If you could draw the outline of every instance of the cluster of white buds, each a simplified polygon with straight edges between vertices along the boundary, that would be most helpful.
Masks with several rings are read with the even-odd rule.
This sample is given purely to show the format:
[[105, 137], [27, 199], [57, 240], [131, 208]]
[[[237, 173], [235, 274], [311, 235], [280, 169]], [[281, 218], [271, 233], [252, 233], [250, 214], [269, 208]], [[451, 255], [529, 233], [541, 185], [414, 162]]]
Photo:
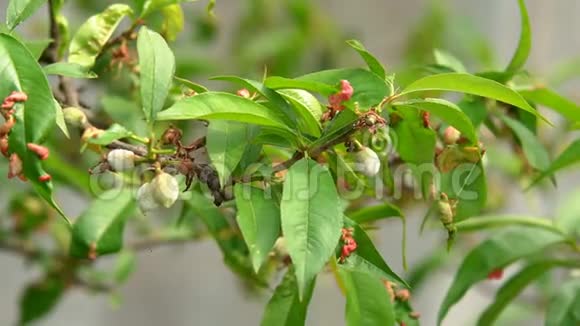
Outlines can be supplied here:
[[355, 153], [355, 158], [357, 165], [357, 172], [361, 172], [363, 174], [367, 176], [372, 177], [378, 174], [381, 165], [380, 160], [377, 154], [371, 149], [362, 145]]
[[109, 152], [107, 157], [107, 161], [112, 169], [117, 172], [126, 171], [135, 168], [135, 161], [136, 155], [132, 152], [128, 150], [120, 149], [116, 149]]
[[177, 180], [171, 175], [164, 172], [159, 172], [151, 182], [146, 183], [141, 186], [138, 191], [137, 196], [138, 203], [141, 210], [144, 213], [163, 207], [168, 208], [174, 204], [178, 198], [179, 194], [179, 186]]

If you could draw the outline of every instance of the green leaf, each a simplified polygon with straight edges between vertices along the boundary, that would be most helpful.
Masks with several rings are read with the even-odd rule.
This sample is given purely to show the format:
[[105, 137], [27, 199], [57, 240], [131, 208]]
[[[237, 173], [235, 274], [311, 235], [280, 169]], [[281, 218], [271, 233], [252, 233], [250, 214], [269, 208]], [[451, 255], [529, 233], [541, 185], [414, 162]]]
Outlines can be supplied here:
[[580, 280], [576, 279], [572, 279], [571, 281], [565, 282], [555, 294], [551, 297], [547, 308], [545, 326], [574, 326], [580, 324]]
[[403, 102], [397, 102], [392, 104], [394, 107], [405, 106], [411, 107], [429, 112], [441, 119], [444, 122], [452, 126], [458, 130], [468, 139], [473, 143], [477, 143], [477, 135], [474, 127], [471, 121], [468, 117], [458, 106], [453, 103], [443, 99], [429, 98], [424, 99], [411, 100]]
[[210, 123], [207, 130], [207, 142], [206, 147], [210, 158], [218, 173], [221, 185], [225, 185], [228, 179], [240, 161], [244, 153], [247, 146], [253, 137], [251, 130], [248, 125], [236, 122], [215, 120]]
[[128, 130], [124, 127], [120, 125], [115, 123], [110, 127], [102, 133], [97, 136], [98, 137], [93, 137], [86, 139], [86, 142], [99, 145], [108, 145], [117, 140], [129, 137], [134, 134]]
[[285, 275], [282, 281], [277, 287], [272, 297], [267, 304], [260, 326], [299, 326], [305, 324], [308, 306], [314, 289], [314, 281], [306, 290], [301, 301], [298, 292], [298, 288], [294, 271], [290, 268]]
[[37, 61], [39, 60], [42, 55], [44, 51], [49, 45], [53, 41], [50, 39], [40, 39], [36, 40], [27, 40], [23, 42], [26, 47], [32, 54]]
[[436, 135], [433, 130], [424, 126], [418, 110], [412, 107], [404, 107], [396, 112], [402, 117], [402, 120], [395, 123], [393, 129], [397, 138], [396, 149], [402, 160], [408, 163], [417, 164], [428, 163], [433, 162], [435, 153]]
[[438, 325], [440, 325], [450, 308], [462, 298], [470, 287], [480, 281], [486, 279], [490, 272], [499, 268], [503, 268], [517, 260], [532, 255], [541, 251], [548, 247], [559, 243], [563, 243], [566, 239], [560, 235], [541, 229], [520, 228], [510, 228], [502, 230], [494, 234], [472, 250], [464, 259], [456, 274], [452, 284], [445, 297], [438, 313]]
[[47, 1], [45, 0], [10, 0], [10, 1], [6, 10], [6, 24], [9, 30], [13, 30], [16, 26], [29, 17], [40, 7]]
[[[477, 325], [480, 326], [489, 326], [493, 325], [499, 316], [504, 310], [510, 302], [514, 300], [528, 285], [539, 278], [551, 269], [557, 267], [576, 267], [580, 264], [571, 261], [561, 260], [542, 260], [544, 261], [535, 262], [522, 268], [519, 272], [508, 279], [497, 292], [494, 300], [493, 301], [480, 316]], [[560, 326], [565, 324], [556, 324]]]
[[264, 261], [267, 259], [268, 255], [280, 233], [280, 209], [272, 196], [267, 194], [264, 190], [248, 185], [238, 183], [235, 186], [234, 191], [237, 209], [238, 207], [237, 221], [245, 241], [250, 251], [254, 271], [257, 273]]
[[371, 71], [384, 80], [386, 77], [386, 73], [385, 69], [378, 59], [371, 54], [364, 46], [364, 45], [357, 40], [348, 40], [347, 44], [357, 51], [362, 58], [367, 64], [370, 70]]
[[321, 127], [320, 120], [324, 108], [316, 98], [310, 93], [306, 91], [298, 89], [284, 89], [277, 92], [282, 95], [286, 100], [290, 102], [298, 114], [299, 118], [299, 125], [301, 130], [306, 133], [316, 137], [319, 137], [321, 133]]
[[536, 116], [551, 124], [548, 120], [536, 111], [520, 94], [509, 88], [495, 81], [480, 77], [468, 74], [456, 73], [442, 74], [427, 76], [412, 83], [405, 88], [400, 95], [408, 95], [414, 93], [428, 91], [445, 91], [458, 92], [490, 98], [509, 104], [531, 113]]
[[116, 283], [119, 284], [125, 283], [129, 277], [134, 271], [136, 266], [137, 260], [136, 256], [134, 252], [128, 250], [124, 250], [118, 254], [113, 274]]
[[550, 163], [548, 152], [540, 142], [536, 135], [534, 134], [520, 122], [505, 115], [498, 116], [514, 133], [520, 142], [525, 156], [532, 167], [538, 170], [543, 171], [549, 167]]
[[486, 103], [484, 98], [479, 97], [475, 97], [467, 95], [463, 97], [463, 98], [457, 105], [470, 119], [474, 128], [478, 128], [481, 124], [486, 119], [488, 115]]
[[576, 140], [567, 147], [557, 158], [553, 160], [549, 167], [543, 171], [543, 173], [539, 176], [532, 182], [528, 188], [532, 187], [544, 178], [552, 175], [557, 172], [574, 164], [580, 162], [580, 140]]
[[54, 99], [56, 110], [55, 122], [58, 127], [66, 137], [70, 139], [70, 135], [65, 121], [63, 109], [61, 108], [59, 103]]
[[580, 195], [580, 190], [576, 190], [566, 195], [562, 204], [559, 204], [555, 215], [556, 219], [555, 220], [556, 225], [558, 226], [567, 233], [574, 237], [580, 236], [580, 202], [578, 199]]
[[451, 54], [445, 51], [439, 49], [435, 49], [434, 54], [435, 62], [439, 65], [450, 68], [452, 71], [460, 73], [467, 73], [466, 69], [462, 62], [457, 58]]
[[268, 107], [276, 112], [280, 112], [280, 115], [284, 118], [287, 123], [292, 124], [296, 123], [296, 114], [280, 94], [257, 81], [249, 79], [245, 79], [235, 76], [218, 76], [211, 78], [215, 80], [222, 80], [232, 82], [247, 88], [251, 92], [255, 92], [269, 101], [263, 105]]
[[207, 92], [178, 101], [158, 115], [158, 120], [186, 120], [199, 119], [236, 121], [275, 128], [277, 130], [283, 132], [283, 135], [294, 134], [294, 133], [280, 116], [266, 107], [253, 101], [229, 93], [213, 92]]
[[173, 4], [165, 7], [161, 9], [161, 13], [164, 18], [162, 25], [162, 31], [164, 36], [170, 41], [174, 41], [177, 37], [179, 33], [183, 31], [184, 27], [184, 14], [182, 9], [179, 4]]
[[566, 235], [563, 231], [557, 228], [551, 220], [545, 218], [513, 215], [508, 214], [506, 215], [497, 215], [474, 217], [454, 224], [458, 232], [462, 233], [479, 231], [498, 228], [504, 228], [510, 226], [523, 226], [533, 228], [538, 228], [561, 235]]
[[523, 67], [527, 60], [531, 51], [532, 41], [531, 29], [529, 17], [525, 3], [525, 0], [518, 0], [521, 18], [521, 32], [520, 37], [517, 48], [510, 62], [506, 68], [506, 72], [510, 74], [510, 77], [516, 73]]
[[176, 5], [183, 2], [192, 2], [196, 0], [148, 0], [144, 2], [140, 18], [144, 18], [147, 16], [168, 6]]
[[65, 292], [65, 284], [61, 279], [53, 278], [46, 278], [46, 279], [33, 283], [26, 288], [20, 299], [20, 316], [19, 325], [27, 325], [47, 315], [57, 304]]
[[93, 72], [88, 70], [87, 68], [75, 63], [58, 62], [43, 67], [45, 74], [50, 75], [58, 75], [75, 78], [89, 78], [87, 79], [97, 78], [97, 75]]
[[81, 258], [89, 258], [93, 259], [97, 256], [117, 252], [122, 248], [123, 242], [123, 233], [126, 220], [134, 212], [135, 202], [133, 194], [130, 190], [113, 189], [99, 195], [99, 196], [91, 205], [75, 222], [73, 226], [70, 252], [71, 256]]
[[265, 86], [275, 90], [282, 89], [300, 89], [313, 92], [319, 93], [327, 96], [337, 92], [339, 90], [336, 86], [325, 84], [325, 83], [307, 80], [301, 80], [286, 78], [277, 76], [273, 76], [267, 78], [264, 83]]
[[27, 149], [27, 143], [42, 144], [56, 124], [57, 113], [60, 108], [54, 98], [47, 78], [31, 53], [19, 42], [11, 36], [4, 34], [0, 34], [0, 67], [4, 67], [0, 71], [0, 91], [1, 97], [7, 96], [13, 91], [22, 91], [28, 95], [28, 100], [23, 104], [15, 104], [15, 115], [16, 123], [12, 129], [9, 138], [10, 153], [17, 153], [23, 162], [24, 175], [32, 184], [36, 192], [57, 210], [64, 218], [64, 214], [52, 198], [53, 187], [51, 182], [39, 182], [39, 177], [46, 174], [38, 157]]
[[346, 325], [351, 326], [372, 326], [395, 325], [395, 314], [390, 296], [381, 280], [372, 275], [365, 272], [355, 271], [351, 271], [343, 269], [339, 269], [339, 275], [345, 286], [347, 302], [346, 303]]
[[174, 77], [174, 81], [181, 85], [190, 89], [198, 93], [202, 93], [210, 91], [204, 86], [186, 79], [175, 76]]
[[405, 287], [409, 287], [409, 285], [389, 267], [375, 247], [371, 239], [362, 228], [355, 222], [345, 217], [344, 220], [346, 227], [354, 227], [353, 237], [355, 238], [357, 245], [356, 251], [348, 257], [341, 267], [349, 270], [362, 271], [372, 274], [381, 279], [385, 279], [401, 285]]
[[124, 4], [113, 4], [102, 12], [89, 18], [86, 22], [81, 25], [73, 37], [69, 49], [69, 62], [78, 64], [88, 69], [93, 66], [98, 55], [117, 27], [125, 16], [132, 14], [132, 9], [128, 6]]
[[[338, 85], [341, 80], [346, 80], [350, 82], [354, 90], [352, 98], [349, 102], [357, 102], [362, 110], [366, 110], [380, 103], [390, 92], [386, 82], [374, 73], [360, 68], [352, 68], [348, 69], [338, 69], [321, 71], [309, 74], [296, 78], [297, 80], [311, 82], [323, 83], [329, 85]], [[301, 88], [299, 87], [290, 87], [293, 88]], [[333, 94], [323, 94], [328, 95]]]
[[342, 226], [342, 212], [339, 197], [332, 177], [326, 168], [307, 158], [299, 161], [289, 169], [284, 182], [283, 191], [283, 198], [281, 202], [281, 222], [282, 230], [290, 256], [295, 267], [300, 296], [304, 298], [305, 291], [310, 285], [332, 255], [338, 242]]
[[454, 220], [458, 222], [467, 218], [480, 214], [486, 203], [487, 199], [487, 187], [486, 174], [481, 161], [475, 163], [465, 162], [461, 163], [454, 169], [441, 175], [441, 191], [447, 194], [450, 200], [458, 200], [455, 210]]
[[158, 112], [162, 110], [172, 82], [173, 75], [175, 71], [175, 57], [165, 41], [159, 34], [144, 27], [139, 32], [137, 43], [137, 47], [139, 55], [140, 75], [141, 82], [140, 89], [141, 99], [146, 120], [151, 124], [155, 121]]
[[372, 206], [367, 206], [360, 208], [358, 208], [351, 213], [348, 214], [351, 219], [358, 223], [365, 223], [379, 220], [384, 218], [397, 217], [401, 218], [403, 215], [401, 211], [398, 207], [393, 204], [389, 203], [383, 203], [383, 204]]
[[551, 89], [543, 87], [535, 87], [531, 88], [518, 90], [518, 92], [529, 101], [546, 107], [552, 109], [560, 114], [567, 119], [573, 122], [576, 121], [576, 122], [580, 121], [580, 106]]

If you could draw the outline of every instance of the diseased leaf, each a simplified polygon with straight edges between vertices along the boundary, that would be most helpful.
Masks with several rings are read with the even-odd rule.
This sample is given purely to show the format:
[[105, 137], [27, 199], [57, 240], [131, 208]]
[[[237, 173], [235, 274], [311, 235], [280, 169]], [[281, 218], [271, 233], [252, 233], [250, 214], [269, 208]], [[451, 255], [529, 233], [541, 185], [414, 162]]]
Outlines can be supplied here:
[[162, 25], [162, 32], [165, 37], [170, 41], [174, 41], [177, 37], [184, 29], [184, 14], [182, 8], [178, 3], [173, 5], [166, 6], [161, 9], [161, 13], [164, 18]]
[[237, 221], [245, 241], [249, 248], [255, 273], [257, 273], [264, 261], [267, 259], [268, 255], [280, 233], [280, 209], [274, 198], [263, 190], [255, 187], [238, 183], [236, 184], [234, 193], [238, 210]]
[[309, 159], [302, 159], [296, 163], [289, 169], [284, 181], [283, 196], [281, 203], [281, 221], [282, 231], [286, 241], [287, 248], [295, 268], [300, 297], [304, 298], [305, 291], [310, 285], [332, 255], [338, 242], [342, 226], [342, 212], [339, 197], [332, 177], [326, 168]]
[[9, 30], [13, 30], [16, 26], [29, 17], [40, 7], [47, 1], [45, 0], [10, 0], [10, 1], [6, 10], [6, 24]]
[[547, 308], [545, 326], [574, 326], [580, 324], [580, 280], [576, 279], [572, 279], [572, 280], [565, 282], [555, 294], [551, 297]]
[[446, 74], [431, 75], [415, 81], [409, 85], [402, 91], [401, 95], [406, 95], [419, 92], [430, 91], [442, 91], [459, 92], [494, 99], [512, 105], [530, 113], [551, 124], [547, 119], [537, 112], [520, 94], [509, 88], [495, 81], [480, 77], [468, 74], [456, 73], [448, 73]]
[[403, 217], [401, 210], [393, 204], [389, 203], [383, 203], [383, 204], [372, 206], [367, 206], [358, 208], [350, 213], [348, 213], [349, 217], [354, 221], [358, 223], [365, 223], [379, 220], [385, 218], [396, 217], [398, 218]]
[[169, 108], [161, 112], [158, 116], [158, 120], [186, 120], [199, 119], [236, 121], [270, 127], [281, 133], [285, 136], [293, 135], [290, 139], [295, 140], [294, 132], [286, 125], [284, 120], [276, 113], [264, 106], [250, 100], [229, 93], [211, 92], [202, 93], [176, 102]]
[[453, 103], [443, 99], [427, 98], [425, 99], [413, 100], [402, 102], [398, 102], [391, 104], [395, 107], [399, 107], [404, 106], [411, 107], [429, 112], [440, 119], [458, 130], [468, 139], [473, 143], [477, 143], [477, 135], [473, 125], [468, 117], [458, 106]]
[[[492, 302], [480, 316], [477, 325], [480, 326], [489, 326], [493, 325], [499, 316], [507, 306], [512, 301], [530, 284], [535, 281], [551, 269], [558, 267], [576, 267], [580, 265], [571, 261], [559, 260], [542, 260], [523, 267], [519, 272], [508, 279], [497, 292], [495, 298]], [[565, 324], [556, 324], [560, 326]]]
[[26, 147], [28, 143], [42, 144], [56, 124], [57, 113], [60, 109], [53, 97], [49, 83], [41, 68], [32, 55], [24, 46], [14, 38], [6, 34], [0, 34], [0, 67], [4, 67], [0, 71], [0, 98], [4, 98], [14, 91], [20, 91], [27, 94], [28, 100], [23, 104], [18, 104], [14, 106], [15, 111], [14, 115], [16, 122], [9, 136], [9, 147], [11, 153], [15, 153], [22, 159], [24, 176], [29, 180], [38, 194], [49, 203], [64, 217], [64, 214], [52, 198], [53, 187], [51, 181], [43, 182], [38, 179], [47, 174], [44, 170], [40, 159]]
[[23, 325], [27, 325], [34, 321], [42, 318], [48, 314], [58, 303], [65, 291], [65, 284], [61, 279], [53, 278], [48, 278], [29, 285], [25, 290], [20, 299], [20, 319], [19, 324]]
[[131, 190], [113, 189], [99, 195], [99, 196], [91, 205], [75, 222], [73, 226], [70, 253], [72, 257], [94, 259], [98, 256], [111, 253], [117, 252], [122, 249], [123, 241], [123, 233], [126, 220], [135, 211], [135, 201]]
[[537, 170], [543, 171], [547, 169], [550, 164], [549, 155], [546, 149], [540, 142], [536, 135], [535, 135], [520, 122], [507, 116], [503, 115], [499, 117], [514, 133], [520, 142], [524, 153], [530, 165]]
[[554, 159], [547, 169], [546, 169], [530, 184], [529, 188], [535, 185], [540, 181], [546, 177], [554, 174], [559, 171], [568, 167], [576, 163], [580, 162], [580, 140], [576, 140], [569, 145], [558, 157]]
[[43, 67], [45, 74], [50, 75], [58, 75], [75, 78], [89, 78], [87, 79], [97, 78], [97, 75], [93, 72], [88, 70], [87, 68], [75, 63], [58, 62]]
[[372, 326], [395, 325], [395, 314], [390, 296], [381, 280], [374, 275], [359, 271], [351, 271], [343, 269], [339, 269], [339, 275], [346, 289], [346, 324], [349, 326]]
[[289, 268], [282, 281], [275, 291], [267, 305], [260, 325], [263, 326], [301, 326], [305, 325], [307, 310], [314, 288], [314, 282], [307, 288], [301, 300], [298, 293], [298, 287], [293, 269]]
[[132, 10], [128, 5], [122, 4], [113, 4], [102, 12], [91, 17], [82, 25], [79, 28], [73, 37], [69, 49], [69, 54], [68, 61], [89, 69], [93, 66], [98, 55], [117, 27], [125, 16], [132, 14]]
[[517, 260], [539, 252], [552, 245], [565, 242], [566, 240], [563, 236], [541, 229], [533, 229], [522, 227], [517, 228], [509, 228], [499, 231], [488, 238], [476, 247], [465, 257], [454, 278], [453, 282], [446, 295], [440, 308], [438, 315], [438, 326], [443, 321], [449, 309], [463, 297], [469, 288], [478, 282], [485, 279], [494, 269], [502, 269]]
[[139, 56], [140, 74], [140, 90], [142, 105], [146, 120], [151, 124], [156, 120], [157, 115], [163, 108], [167, 96], [172, 83], [173, 75], [175, 71], [175, 57], [165, 41], [159, 34], [142, 26], [137, 41], [137, 47]]
[[247, 146], [254, 136], [252, 131], [247, 124], [240, 123], [229, 121], [225, 121], [215, 120], [210, 123], [207, 130], [207, 142], [206, 147], [210, 158], [218, 173], [221, 185], [225, 185], [232, 173], [240, 161], [244, 153]]
[[348, 40], [347, 44], [357, 51], [362, 58], [367, 64], [370, 70], [371, 71], [384, 80], [386, 77], [386, 73], [385, 69], [378, 59], [371, 54], [364, 46], [364, 45], [357, 40]]

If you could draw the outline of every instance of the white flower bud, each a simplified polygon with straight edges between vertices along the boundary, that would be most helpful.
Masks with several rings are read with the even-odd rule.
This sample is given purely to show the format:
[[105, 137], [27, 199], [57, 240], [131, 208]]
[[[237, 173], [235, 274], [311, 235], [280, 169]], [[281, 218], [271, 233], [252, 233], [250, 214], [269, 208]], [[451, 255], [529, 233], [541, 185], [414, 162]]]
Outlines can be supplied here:
[[138, 190], [137, 195], [137, 199], [140, 210], [145, 214], [150, 211], [159, 208], [160, 206], [153, 196], [153, 192], [150, 183], [144, 183]]
[[179, 195], [179, 186], [177, 180], [172, 176], [166, 173], [162, 172], [152, 180], [150, 185], [153, 197], [158, 204], [167, 208], [173, 205], [177, 199]]
[[135, 164], [135, 154], [130, 151], [122, 149], [116, 149], [108, 152], [107, 160], [111, 167], [116, 171], [123, 171], [128, 170], [134, 168]]
[[360, 151], [356, 152], [355, 154], [357, 165], [357, 172], [360, 172], [365, 175], [371, 177], [377, 175], [380, 169], [380, 160], [378, 156], [374, 151], [367, 147], [362, 147]]
[[274, 252], [279, 256], [284, 257], [289, 255], [289, 253], [286, 246], [286, 242], [284, 237], [278, 237], [277, 241], [276, 239], [273, 249], [274, 247]]

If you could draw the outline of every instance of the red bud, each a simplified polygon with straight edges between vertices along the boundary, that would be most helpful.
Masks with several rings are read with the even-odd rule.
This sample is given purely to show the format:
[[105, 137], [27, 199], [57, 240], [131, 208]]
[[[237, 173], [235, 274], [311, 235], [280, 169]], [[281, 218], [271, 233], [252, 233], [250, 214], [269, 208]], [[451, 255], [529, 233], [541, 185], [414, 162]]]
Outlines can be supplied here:
[[250, 98], [251, 96], [251, 95], [248, 89], [244, 88], [239, 90], [238, 90], [236, 94], [241, 97], [246, 98]]
[[43, 174], [45, 175], [41, 175], [38, 179], [38, 181], [43, 182], [47, 182], [51, 180], [51, 175], [47, 174]]
[[3, 137], [1, 138], [0, 139], [0, 153], [1, 153], [6, 157], [8, 157], [9, 145], [8, 139], [7, 137]]
[[23, 102], [27, 101], [28, 97], [26, 93], [18, 91], [14, 91], [5, 99], [12, 102]]
[[28, 143], [27, 146], [28, 149], [33, 152], [42, 160], [46, 160], [48, 157], [50, 153], [49, 149], [43, 146], [36, 144], [32, 143]]
[[503, 269], [499, 268], [493, 270], [488, 274], [487, 278], [490, 280], [498, 280], [502, 278], [503, 276]]

